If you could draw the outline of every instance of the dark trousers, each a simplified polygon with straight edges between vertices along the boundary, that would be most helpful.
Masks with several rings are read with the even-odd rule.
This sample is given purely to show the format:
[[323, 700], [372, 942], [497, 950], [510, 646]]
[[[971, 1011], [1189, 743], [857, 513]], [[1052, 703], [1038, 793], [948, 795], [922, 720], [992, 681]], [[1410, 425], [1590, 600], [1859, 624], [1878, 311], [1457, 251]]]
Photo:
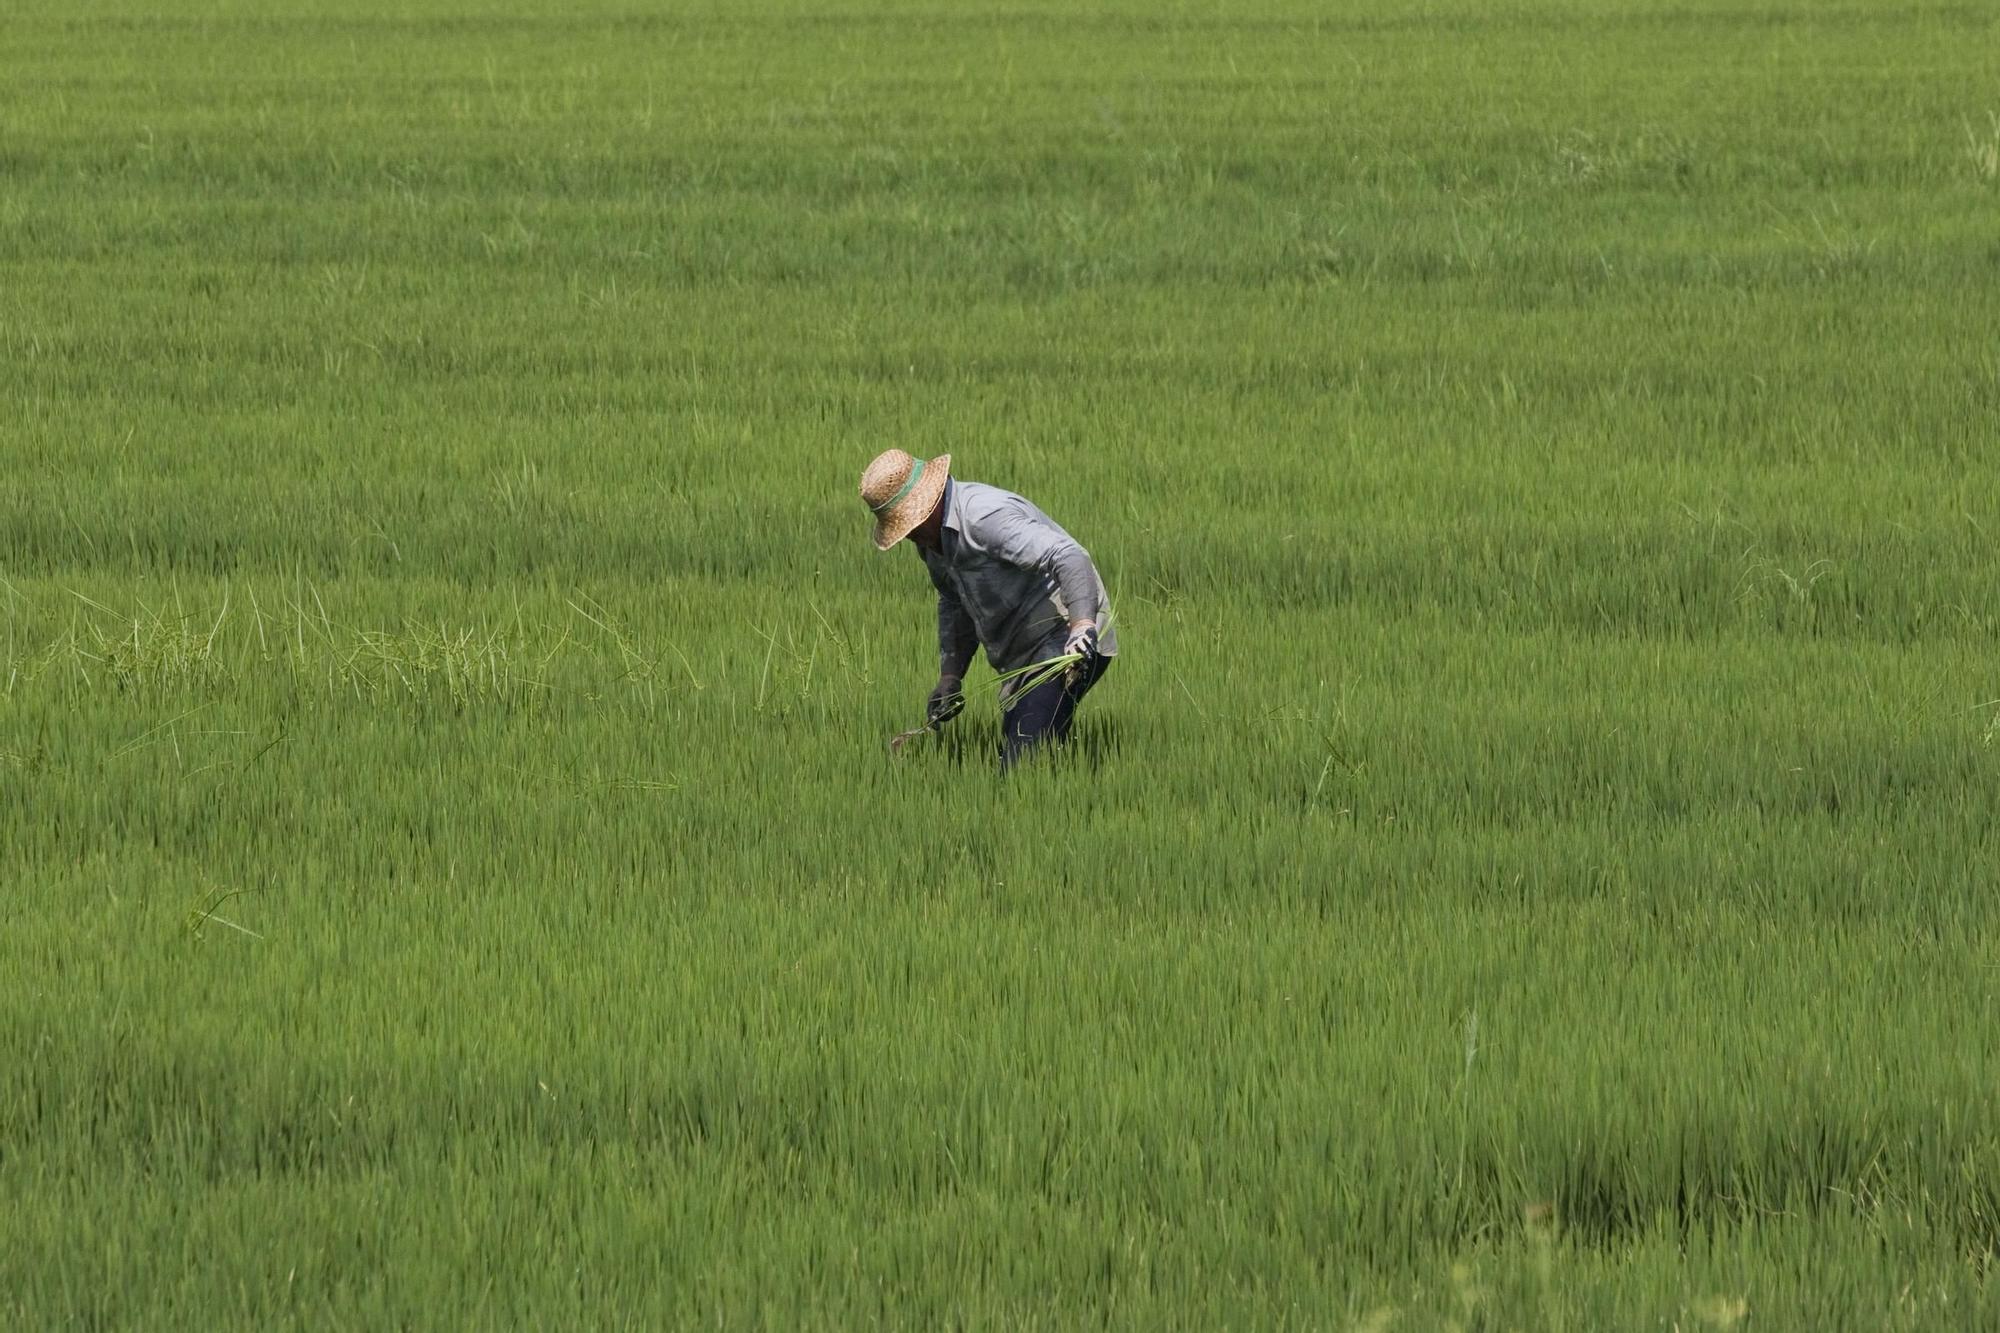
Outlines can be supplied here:
[[1061, 675], [1009, 700], [1003, 712], [1003, 771], [1042, 743], [1060, 744], [1067, 738], [1077, 704], [1108, 670], [1113, 659], [1099, 656], [1077, 665], [1073, 679]]

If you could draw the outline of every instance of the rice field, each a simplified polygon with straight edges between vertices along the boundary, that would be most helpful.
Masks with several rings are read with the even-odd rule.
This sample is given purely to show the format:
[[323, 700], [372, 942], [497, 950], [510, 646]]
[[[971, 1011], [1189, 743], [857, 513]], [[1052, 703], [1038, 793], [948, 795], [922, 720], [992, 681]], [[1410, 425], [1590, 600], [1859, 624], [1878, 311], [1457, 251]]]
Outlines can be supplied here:
[[[1991, 1328], [2000, 1317], [2000, 833], [2000, 485], [2000, 10], [1925, 0], [1471, 0], [639, 4], [632, 0], [13, 0], [0, 15], [0, 1320], [9, 1327], [598, 1327]], [[1001, 778], [989, 671], [951, 731], [890, 759], [887, 738], [920, 722], [937, 663], [930, 584], [907, 550], [875, 554], [854, 479], [892, 445], [1028, 495], [1089, 545], [1114, 595], [1122, 654], [1064, 755]]]

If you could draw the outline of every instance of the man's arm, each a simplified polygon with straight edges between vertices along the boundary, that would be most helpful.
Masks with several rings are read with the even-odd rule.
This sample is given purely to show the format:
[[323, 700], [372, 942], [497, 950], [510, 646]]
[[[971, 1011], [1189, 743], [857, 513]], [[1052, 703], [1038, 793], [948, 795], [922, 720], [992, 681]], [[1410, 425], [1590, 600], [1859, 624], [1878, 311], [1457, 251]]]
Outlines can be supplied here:
[[1088, 551], [1066, 533], [1034, 512], [1009, 504], [987, 534], [995, 553], [1011, 564], [1043, 573], [1050, 579], [1059, 596], [1071, 627], [1096, 626], [1101, 613], [1098, 576]]
[[1065, 539], [1050, 556], [1050, 567], [1072, 628], [1084, 625], [1097, 626], [1102, 610], [1098, 595], [1099, 582], [1097, 573], [1087, 551], [1072, 539]]
[[978, 640], [974, 622], [955, 594], [940, 586], [938, 608], [939, 671], [941, 680], [962, 681], [978, 648]]
[[979, 646], [975, 624], [952, 588], [926, 560], [926, 569], [938, 593], [938, 634], [941, 687], [947, 683], [955, 688], [963, 679]]

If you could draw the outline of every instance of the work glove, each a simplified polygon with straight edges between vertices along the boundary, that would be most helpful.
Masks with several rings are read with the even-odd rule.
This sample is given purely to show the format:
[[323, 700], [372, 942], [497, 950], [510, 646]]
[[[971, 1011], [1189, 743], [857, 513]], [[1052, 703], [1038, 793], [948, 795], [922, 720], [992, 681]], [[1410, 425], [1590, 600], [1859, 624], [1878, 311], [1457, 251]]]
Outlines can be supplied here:
[[952, 677], [942, 677], [928, 698], [926, 708], [926, 722], [932, 726], [940, 726], [959, 714], [963, 709], [965, 702], [960, 679]]
[[1081, 656], [1083, 664], [1087, 664], [1098, 655], [1098, 645], [1099, 633], [1097, 625], [1093, 622], [1086, 622], [1071, 628], [1063, 650], [1065, 655], [1075, 654]]

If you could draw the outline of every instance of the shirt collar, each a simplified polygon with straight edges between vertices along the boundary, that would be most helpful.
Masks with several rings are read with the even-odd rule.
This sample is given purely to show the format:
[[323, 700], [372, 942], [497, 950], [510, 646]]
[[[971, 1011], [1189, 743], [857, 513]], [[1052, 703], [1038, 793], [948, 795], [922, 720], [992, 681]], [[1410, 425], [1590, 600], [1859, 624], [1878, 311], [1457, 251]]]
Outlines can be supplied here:
[[957, 500], [957, 486], [954, 480], [947, 478], [945, 490], [940, 502], [943, 508], [943, 515], [939, 537], [939, 555], [948, 562], [955, 562], [961, 539]]

